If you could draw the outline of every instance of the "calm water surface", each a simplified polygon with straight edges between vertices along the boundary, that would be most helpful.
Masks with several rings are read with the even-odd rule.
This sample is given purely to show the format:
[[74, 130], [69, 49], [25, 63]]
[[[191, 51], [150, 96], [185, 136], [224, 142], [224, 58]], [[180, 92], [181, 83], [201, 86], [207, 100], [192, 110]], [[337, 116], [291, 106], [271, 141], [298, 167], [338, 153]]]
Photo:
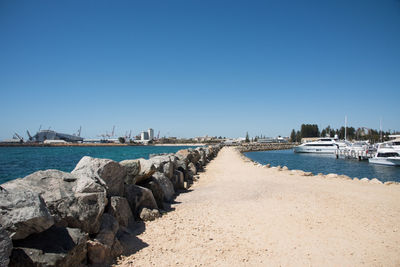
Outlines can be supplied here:
[[148, 158], [149, 154], [162, 153], [174, 153], [181, 149], [188, 148], [187, 146], [127, 146], [125, 147], [0, 147], [0, 184], [10, 180], [28, 175], [38, 170], [53, 169], [69, 172], [73, 170], [76, 165], [83, 156], [89, 156], [99, 158], [105, 158], [119, 161], [127, 159]]
[[376, 178], [383, 182], [388, 181], [396, 181], [400, 182], [400, 167], [387, 166], [371, 164], [366, 161], [349, 160], [341, 159], [336, 159], [335, 155], [321, 155], [305, 153], [294, 153], [293, 150], [279, 150], [275, 151], [250, 152], [244, 153], [244, 154], [251, 159], [262, 164], [270, 163], [273, 166], [286, 166], [290, 169], [298, 169], [316, 174], [320, 173], [327, 174], [332, 173], [343, 174], [353, 178], [355, 177], [360, 178], [368, 177], [369, 179]]

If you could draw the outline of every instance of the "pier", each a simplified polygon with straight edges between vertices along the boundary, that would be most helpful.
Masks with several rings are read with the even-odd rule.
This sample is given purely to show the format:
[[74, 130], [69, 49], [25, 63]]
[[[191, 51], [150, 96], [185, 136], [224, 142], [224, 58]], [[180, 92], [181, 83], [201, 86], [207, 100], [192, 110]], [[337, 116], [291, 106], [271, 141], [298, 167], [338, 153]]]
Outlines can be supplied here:
[[360, 161], [365, 160], [367, 160], [375, 156], [375, 151], [367, 150], [369, 149], [361, 150], [351, 150], [346, 148], [344, 149], [337, 149], [335, 152], [336, 158], [355, 159]]

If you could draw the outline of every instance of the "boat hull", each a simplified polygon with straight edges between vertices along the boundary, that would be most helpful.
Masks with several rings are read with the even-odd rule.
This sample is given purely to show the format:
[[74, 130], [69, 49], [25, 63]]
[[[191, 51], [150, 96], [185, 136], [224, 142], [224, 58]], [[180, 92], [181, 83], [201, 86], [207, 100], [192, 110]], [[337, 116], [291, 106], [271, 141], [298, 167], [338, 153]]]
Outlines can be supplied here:
[[309, 153], [326, 154], [335, 154], [336, 148], [331, 148], [317, 147], [313, 147], [297, 146], [299, 147], [295, 147], [294, 150], [295, 153]]
[[400, 157], [392, 157], [387, 158], [371, 158], [369, 159], [369, 163], [382, 165], [393, 166], [400, 166]]

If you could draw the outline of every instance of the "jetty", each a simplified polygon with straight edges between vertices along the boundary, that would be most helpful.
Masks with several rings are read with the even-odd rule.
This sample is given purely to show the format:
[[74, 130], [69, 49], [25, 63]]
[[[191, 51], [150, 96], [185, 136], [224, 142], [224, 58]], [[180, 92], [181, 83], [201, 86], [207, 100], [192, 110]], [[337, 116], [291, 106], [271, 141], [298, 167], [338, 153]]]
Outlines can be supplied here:
[[375, 155], [376, 151], [366, 149], [362, 150], [352, 150], [348, 149], [344, 148], [346, 149], [338, 149], [335, 151], [335, 155], [337, 159], [339, 158], [350, 159], [354, 159], [360, 161], [364, 160], [368, 160], [369, 158], [373, 158]]
[[172, 206], [173, 211], [154, 221], [146, 222], [145, 230], [141, 229], [137, 230], [137, 251], [119, 260], [119, 266], [361, 266], [400, 266], [400, 231], [398, 223], [400, 219], [400, 186], [396, 183], [383, 183], [375, 179], [352, 180], [348, 177], [336, 174], [316, 175], [298, 170], [264, 166], [254, 162], [244, 156], [233, 147], [224, 147], [213, 161], [200, 173], [198, 181], [191, 187], [192, 191], [178, 196]]

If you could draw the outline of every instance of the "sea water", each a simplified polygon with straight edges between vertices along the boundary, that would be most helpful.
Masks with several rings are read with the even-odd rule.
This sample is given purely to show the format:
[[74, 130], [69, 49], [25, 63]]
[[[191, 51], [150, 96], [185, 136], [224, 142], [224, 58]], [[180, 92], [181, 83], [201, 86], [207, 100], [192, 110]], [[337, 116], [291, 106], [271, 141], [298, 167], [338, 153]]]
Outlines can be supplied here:
[[271, 164], [271, 166], [286, 166], [290, 169], [296, 169], [301, 170], [315, 174], [321, 173], [326, 174], [333, 173], [346, 175], [352, 178], [362, 178], [366, 177], [370, 179], [376, 178], [383, 182], [388, 181], [395, 181], [400, 182], [400, 167], [371, 164], [366, 161], [361, 161], [345, 159], [336, 159], [336, 155], [326, 155], [307, 153], [294, 153], [293, 150], [278, 150], [274, 151], [249, 152], [244, 153], [247, 157], [262, 164]]
[[174, 153], [181, 149], [188, 148], [187, 146], [107, 146], [91, 147], [86, 147], [0, 147], [0, 184], [10, 180], [26, 176], [38, 170], [55, 169], [68, 172], [72, 171], [76, 165], [83, 156], [87, 156], [110, 159], [117, 161], [121, 161], [126, 159], [149, 158], [149, 154], [168, 153]]

